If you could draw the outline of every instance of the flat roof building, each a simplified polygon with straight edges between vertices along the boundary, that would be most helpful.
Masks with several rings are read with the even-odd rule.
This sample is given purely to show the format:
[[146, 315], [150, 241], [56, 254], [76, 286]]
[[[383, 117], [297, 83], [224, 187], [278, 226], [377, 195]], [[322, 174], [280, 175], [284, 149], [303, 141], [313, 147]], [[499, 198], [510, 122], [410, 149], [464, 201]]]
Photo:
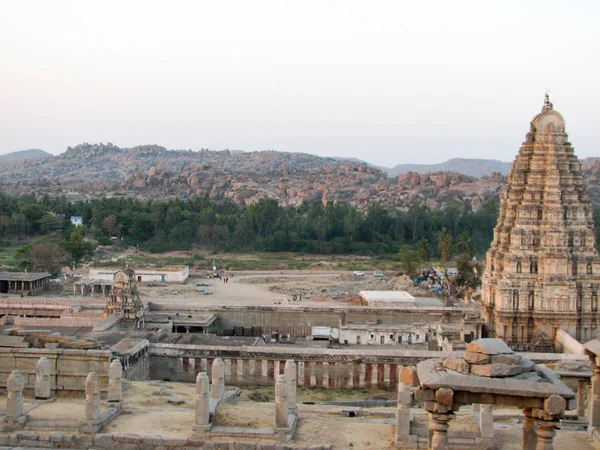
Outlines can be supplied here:
[[5, 272], [0, 272], [0, 293], [4, 293], [30, 295], [38, 295], [47, 289], [52, 274], [44, 273]]
[[366, 303], [368, 306], [383, 307], [397, 307], [416, 306], [415, 298], [406, 291], [362, 291], [358, 294]]

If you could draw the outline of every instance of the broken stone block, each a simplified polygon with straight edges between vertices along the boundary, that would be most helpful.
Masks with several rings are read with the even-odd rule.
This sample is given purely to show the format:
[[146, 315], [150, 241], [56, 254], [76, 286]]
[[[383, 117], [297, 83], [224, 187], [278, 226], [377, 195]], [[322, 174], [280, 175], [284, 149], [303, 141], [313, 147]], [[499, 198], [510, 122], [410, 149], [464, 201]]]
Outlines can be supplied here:
[[184, 400], [177, 397], [171, 397], [167, 400], [168, 402], [169, 403], [177, 405], [184, 404], [185, 404], [185, 402]]
[[497, 355], [492, 355], [491, 358], [491, 364], [495, 364], [518, 365], [521, 359], [521, 356], [516, 354], [501, 354]]
[[449, 357], [444, 360], [443, 365], [446, 368], [460, 372], [466, 374], [470, 372], [470, 364], [463, 359], [458, 357]]
[[513, 350], [501, 339], [493, 338], [483, 338], [471, 342], [466, 345], [466, 350], [470, 352], [480, 353], [488, 355], [507, 354], [514, 354]]
[[519, 374], [513, 377], [513, 379], [515, 379], [527, 381], [532, 381], [537, 382], [542, 380], [542, 378], [535, 372], [524, 372], [526, 373]]
[[512, 366], [503, 364], [490, 364], [486, 365], [471, 365], [471, 372], [472, 374], [484, 377], [507, 377], [516, 375], [521, 373], [522, 371], [521, 367], [517, 365]]
[[490, 356], [480, 353], [468, 351], [467, 350], [464, 354], [464, 360], [472, 364], [486, 364], [490, 362]]
[[519, 362], [519, 367], [521, 368], [521, 372], [528, 372], [534, 370], [535, 366], [535, 365], [530, 359], [526, 358], [522, 358]]
[[399, 382], [407, 385], [413, 387], [419, 386], [419, 381], [415, 367], [404, 366], [400, 369], [399, 374]]

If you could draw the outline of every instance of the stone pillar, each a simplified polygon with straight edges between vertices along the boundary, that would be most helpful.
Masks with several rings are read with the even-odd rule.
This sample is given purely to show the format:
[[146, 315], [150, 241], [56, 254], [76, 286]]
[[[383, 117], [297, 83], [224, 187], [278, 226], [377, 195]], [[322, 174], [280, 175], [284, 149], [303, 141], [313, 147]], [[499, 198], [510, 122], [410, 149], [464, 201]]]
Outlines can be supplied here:
[[531, 408], [527, 408], [523, 410], [524, 418], [524, 422], [522, 432], [522, 450], [536, 450], [537, 444], [537, 437], [535, 429], [535, 422], [533, 417]]
[[494, 438], [493, 423], [493, 412], [492, 405], [480, 404], [480, 434], [482, 438]]
[[209, 432], [211, 427], [210, 424], [209, 390], [209, 380], [207, 375], [204, 371], [197, 374], [196, 383], [196, 401], [195, 422], [193, 426], [193, 432], [194, 436], [202, 436]]
[[45, 357], [41, 357], [36, 365], [35, 397], [37, 399], [49, 399], [51, 396], [51, 365], [49, 360]]
[[586, 379], [578, 379], [577, 402], [577, 417], [582, 420], [585, 416], [585, 399], [587, 381]]
[[297, 378], [296, 363], [292, 360], [287, 360], [285, 364], [284, 370], [284, 374], [286, 379], [288, 391], [287, 396], [287, 405], [289, 410], [294, 413], [297, 412], [297, 400], [296, 396], [297, 382]]
[[536, 423], [537, 427], [536, 432], [538, 439], [537, 446], [535, 450], [554, 450], [553, 440], [556, 433], [555, 429], [560, 425], [558, 421], [551, 421], [536, 419]]
[[8, 378], [7, 381], [7, 387], [8, 395], [6, 405], [6, 411], [4, 419], [6, 425], [4, 431], [13, 431], [17, 429], [22, 428], [26, 420], [26, 417], [23, 413], [23, 397], [24, 379], [19, 370], [14, 370]]
[[223, 360], [221, 358], [217, 358], [213, 361], [212, 368], [212, 382], [210, 390], [210, 397], [213, 398], [222, 400], [224, 398], [225, 386], [225, 368]]
[[474, 404], [472, 404], [472, 410], [473, 422], [478, 426], [479, 426], [480, 416], [480, 404], [476, 403]]
[[275, 391], [275, 428], [276, 432], [283, 429], [287, 431], [288, 425], [288, 410], [287, 401], [288, 389], [285, 375], [276, 374]]
[[100, 384], [98, 376], [95, 372], [88, 373], [85, 383], [85, 393], [86, 397], [85, 412], [85, 420], [92, 421], [99, 419], [100, 415]]
[[122, 367], [120, 361], [116, 359], [111, 362], [109, 369], [108, 401], [111, 402], [120, 403], [122, 400]]
[[416, 448], [417, 444], [418, 436], [410, 436], [410, 408], [412, 404], [412, 399], [413, 395], [411, 387], [403, 383], [398, 382], [398, 401], [396, 415], [396, 436], [395, 443], [397, 448]]
[[446, 413], [429, 412], [429, 430], [431, 434], [431, 440], [429, 450], [448, 450], [448, 432], [449, 426], [448, 422], [454, 418], [454, 414], [452, 412]]
[[591, 431], [596, 428], [600, 427], [600, 367], [594, 366], [594, 374], [592, 378], [590, 396], [589, 394], [588, 417], [588, 430]]

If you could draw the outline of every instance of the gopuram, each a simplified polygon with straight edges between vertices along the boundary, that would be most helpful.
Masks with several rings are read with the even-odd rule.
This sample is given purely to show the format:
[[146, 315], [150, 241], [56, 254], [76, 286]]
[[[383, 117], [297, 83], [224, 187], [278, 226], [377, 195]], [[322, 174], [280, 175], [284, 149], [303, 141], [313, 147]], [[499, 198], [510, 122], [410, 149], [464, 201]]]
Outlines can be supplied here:
[[502, 196], [499, 217], [494, 232], [494, 238], [486, 258], [487, 262], [482, 284], [482, 312], [489, 336], [503, 338], [512, 348], [535, 350], [531, 343], [552, 339], [560, 327], [579, 341], [586, 342], [597, 335], [598, 293], [600, 280], [596, 272], [600, 269], [595, 239], [592, 206], [587, 196], [581, 166], [568, 139], [562, 115], [556, 111], [546, 94], [543, 110], [532, 120], [529, 131], [509, 174], [508, 184]]
[[136, 328], [143, 326], [144, 318], [144, 307], [139, 295], [135, 281], [135, 272], [131, 269], [118, 270], [114, 275], [113, 286], [108, 300], [107, 298], [105, 315], [108, 317], [114, 314], [118, 315], [124, 323], [132, 326]]

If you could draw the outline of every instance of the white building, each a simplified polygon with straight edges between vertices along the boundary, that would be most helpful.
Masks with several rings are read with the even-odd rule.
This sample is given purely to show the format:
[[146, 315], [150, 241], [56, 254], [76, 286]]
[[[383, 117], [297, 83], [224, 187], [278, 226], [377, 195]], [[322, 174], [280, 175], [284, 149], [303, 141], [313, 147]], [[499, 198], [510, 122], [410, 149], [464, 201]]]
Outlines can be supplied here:
[[[135, 274], [137, 282], [152, 282], [175, 283], [184, 283], [189, 277], [189, 266], [169, 266], [161, 268], [156, 268], [136, 269]], [[112, 281], [115, 273], [120, 269], [110, 268], [104, 268], [100, 269], [89, 269], [89, 279], [95, 280]]]
[[362, 291], [358, 294], [366, 303], [368, 306], [377, 307], [405, 307], [409, 306], [416, 307], [415, 297], [404, 291]]
[[340, 329], [340, 343], [348, 345], [404, 345], [423, 344], [427, 343], [433, 334], [428, 325], [423, 323], [389, 324], [370, 324], [350, 324], [342, 325]]
[[71, 223], [76, 226], [84, 225], [83, 224], [83, 217], [81, 216], [71, 216], [70, 219]]

